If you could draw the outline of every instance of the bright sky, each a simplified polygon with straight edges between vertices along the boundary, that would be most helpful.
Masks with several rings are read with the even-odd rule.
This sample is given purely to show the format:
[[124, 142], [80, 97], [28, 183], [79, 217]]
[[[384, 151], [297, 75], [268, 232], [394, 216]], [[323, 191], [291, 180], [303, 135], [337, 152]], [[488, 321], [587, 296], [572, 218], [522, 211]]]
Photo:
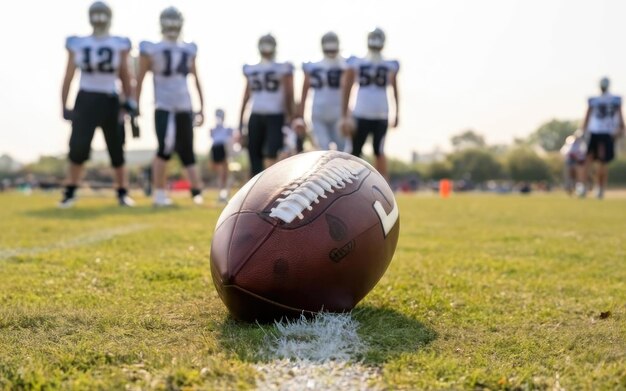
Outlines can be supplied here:
[[[387, 33], [386, 57], [400, 60], [401, 68], [399, 76], [401, 126], [389, 134], [385, 148], [389, 154], [408, 160], [412, 150], [427, 152], [438, 146], [446, 148], [451, 135], [470, 127], [484, 134], [489, 142], [509, 142], [516, 136], [525, 136], [550, 118], [579, 118], [584, 114], [586, 97], [596, 93], [599, 78], [607, 74], [612, 80], [612, 89], [617, 93], [626, 91], [626, 46], [623, 29], [626, 2], [617, 0], [441, 0], [419, 1], [393, 0], [317, 0], [313, 2], [296, 2], [285, 0], [169, 1], [109, 0], [114, 12], [112, 33], [129, 36], [135, 46], [141, 39], [159, 39], [158, 15], [165, 6], [176, 5], [185, 16], [184, 37], [199, 45], [198, 65], [207, 103], [206, 113], [210, 123], [216, 106], [226, 108], [227, 122], [236, 126], [244, 84], [241, 68], [244, 63], [257, 61], [256, 43], [260, 35], [271, 31], [278, 39], [278, 58], [298, 64], [320, 58], [319, 39], [324, 32], [334, 29], [340, 36], [343, 55], [363, 55], [366, 50], [366, 33], [377, 25]], [[0, 26], [0, 38], [4, 52], [0, 75], [0, 110], [3, 123], [0, 129], [0, 154], [8, 153], [22, 161], [34, 160], [41, 154], [66, 154], [70, 127], [61, 117], [60, 91], [66, 59], [64, 44], [66, 36], [91, 34], [86, 12], [91, 0], [21, 0], [5, 5], [6, 16]], [[147, 81], [142, 103], [142, 139], [129, 141], [129, 149], [155, 148], [156, 142], [153, 127], [151, 80]], [[196, 130], [196, 152], [203, 153], [209, 149], [208, 125]], [[99, 131], [92, 147], [100, 149], [105, 145]], [[302, 79], [298, 69], [297, 82]]]

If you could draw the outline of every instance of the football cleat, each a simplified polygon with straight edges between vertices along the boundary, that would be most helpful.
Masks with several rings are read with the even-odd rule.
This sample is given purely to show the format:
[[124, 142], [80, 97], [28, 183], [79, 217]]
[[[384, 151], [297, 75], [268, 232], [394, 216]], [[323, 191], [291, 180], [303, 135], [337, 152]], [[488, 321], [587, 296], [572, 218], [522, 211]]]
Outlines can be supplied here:
[[172, 6], [167, 8], [161, 12], [160, 17], [161, 32], [166, 39], [170, 40], [175, 41], [179, 39], [183, 24], [184, 20], [181, 12], [175, 7]]
[[134, 207], [136, 203], [135, 202], [131, 197], [127, 195], [122, 195], [124, 196], [118, 197], [118, 200], [119, 206], [124, 207]]
[[70, 196], [72, 197], [64, 196], [62, 200], [58, 203], [58, 208], [63, 209], [68, 209], [73, 207], [77, 200], [76, 196]]
[[381, 28], [376, 28], [368, 33], [368, 49], [373, 50], [379, 51], [383, 49], [385, 42], [385, 34]]
[[197, 205], [202, 205], [204, 202], [203, 196], [200, 194], [198, 194], [192, 197], [192, 199], [194, 204]]

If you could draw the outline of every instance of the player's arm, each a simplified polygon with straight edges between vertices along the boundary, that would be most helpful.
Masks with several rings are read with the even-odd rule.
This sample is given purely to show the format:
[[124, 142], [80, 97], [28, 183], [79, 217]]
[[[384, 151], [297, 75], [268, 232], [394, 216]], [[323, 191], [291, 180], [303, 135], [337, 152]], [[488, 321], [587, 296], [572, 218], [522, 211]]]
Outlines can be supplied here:
[[305, 73], [300, 100], [298, 107], [297, 114], [295, 114], [299, 117], [304, 117], [304, 113], [306, 102], [308, 96], [308, 92], [310, 88], [310, 75], [307, 73]]
[[586, 113], [585, 118], [583, 122], [582, 131], [583, 129], [584, 134], [587, 134], [588, 130], [588, 126], [591, 114], [591, 107], [589, 106]]
[[190, 73], [194, 76], [196, 88], [197, 90], [200, 103], [200, 109], [196, 116], [196, 125], [201, 126], [204, 121], [204, 99], [202, 90], [201, 83], [198, 76], [195, 57], [194, 56], [191, 62]]
[[70, 86], [74, 76], [76, 69], [74, 54], [72, 51], [68, 50], [68, 59], [64, 78], [62, 88], [62, 106], [63, 118], [67, 120], [71, 119], [71, 112], [67, 108], [67, 101], [69, 93]]
[[394, 99], [395, 105], [395, 119], [393, 125], [393, 127], [397, 127], [399, 124], [399, 95], [397, 81], [397, 72], [395, 72], [391, 74], [390, 79], [390, 84], [392, 88], [393, 92]]
[[120, 59], [119, 76], [122, 86], [122, 90], [124, 95], [127, 100], [132, 98], [135, 94], [133, 92], [133, 88], [131, 80], [131, 75], [128, 62], [129, 58], [129, 50], [124, 50], [120, 52]]
[[247, 80], [246, 84], [242, 101], [240, 114], [239, 121], [239, 132], [241, 133], [243, 129], [244, 119], [245, 112], [250, 98], [250, 84]]
[[348, 117], [348, 110], [350, 97], [353, 86], [355, 79], [355, 72], [353, 68], [348, 68], [343, 72], [341, 80], [341, 94], [342, 98], [341, 103], [341, 112], [343, 117], [346, 118]]
[[622, 137], [624, 134], [625, 130], [625, 126], [623, 114], [622, 110], [621, 105], [620, 105], [617, 111], [618, 115], [618, 124], [615, 136], [616, 139]]
[[290, 124], [294, 114], [294, 95], [293, 74], [290, 73], [283, 76], [284, 95], [285, 107], [285, 120], [287, 124]]
[[145, 54], [141, 54], [139, 58], [139, 69], [136, 82], [136, 87], [135, 92], [136, 90], [135, 98], [139, 106], [139, 104], [142, 91], [143, 82], [146, 74], [150, 70], [152, 65], [150, 56]]

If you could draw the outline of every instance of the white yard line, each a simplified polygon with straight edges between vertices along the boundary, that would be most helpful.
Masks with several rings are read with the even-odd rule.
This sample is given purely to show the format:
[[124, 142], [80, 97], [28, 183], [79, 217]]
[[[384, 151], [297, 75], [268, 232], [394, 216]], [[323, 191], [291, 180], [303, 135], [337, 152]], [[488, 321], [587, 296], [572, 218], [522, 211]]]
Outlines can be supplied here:
[[376, 384], [380, 374], [380, 369], [365, 366], [355, 360], [366, 351], [367, 346], [359, 337], [357, 332], [359, 324], [348, 314], [335, 314], [323, 313], [310, 320], [303, 317], [297, 321], [277, 323], [275, 334], [268, 335], [269, 347], [260, 354], [270, 360], [254, 365], [258, 372], [257, 385], [258, 390], [381, 390]]
[[41, 246], [24, 248], [0, 249], [0, 261], [14, 256], [27, 255], [33, 255], [59, 249], [66, 249], [89, 245], [105, 241], [117, 236], [120, 236], [146, 229], [149, 225], [141, 224], [132, 224], [95, 231], [87, 234], [79, 235], [73, 238], [67, 240], [63, 240], [47, 246]]

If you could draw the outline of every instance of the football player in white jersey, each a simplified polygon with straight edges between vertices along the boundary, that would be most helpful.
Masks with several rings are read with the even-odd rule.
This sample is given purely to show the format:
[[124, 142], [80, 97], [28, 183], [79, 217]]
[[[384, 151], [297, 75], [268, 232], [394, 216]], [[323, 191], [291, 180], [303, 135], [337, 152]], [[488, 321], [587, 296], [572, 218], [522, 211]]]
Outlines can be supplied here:
[[[381, 29], [377, 28], [368, 34], [368, 55], [363, 58], [351, 57], [348, 61], [348, 69], [344, 74], [342, 80], [342, 128], [345, 133], [352, 133], [352, 155], [361, 156], [362, 148], [369, 134], [373, 135], [373, 147], [376, 158], [375, 167], [385, 178], [387, 174], [386, 159], [384, 153], [384, 142], [388, 126], [388, 105], [387, 90], [390, 85], [393, 91], [395, 111], [394, 120], [391, 127], [397, 127], [399, 122], [397, 75], [399, 68], [398, 61], [383, 59], [382, 52], [385, 42], [385, 34]], [[353, 110], [354, 123], [349, 117], [349, 104], [351, 92], [356, 81], [358, 88], [355, 106]]]
[[243, 72], [247, 80], [240, 115], [240, 132], [243, 128], [244, 116], [250, 102], [250, 114], [247, 125], [248, 131], [248, 148], [252, 177], [267, 167], [275, 163], [283, 146], [283, 135], [282, 128], [291, 122], [294, 111], [293, 72], [293, 64], [286, 62], [275, 62], [276, 46], [276, 39], [270, 34], [260, 37], [258, 44], [261, 60], [258, 64], [250, 65], [244, 65]]
[[588, 99], [588, 109], [585, 118], [583, 128], [587, 134], [588, 144], [586, 162], [586, 169], [582, 172], [576, 187], [576, 192], [580, 197], [584, 197], [586, 193], [585, 183], [587, 174], [595, 160], [598, 164], [596, 172], [597, 192], [596, 197], [602, 200], [608, 181], [608, 173], [607, 164], [614, 159], [615, 140], [624, 134], [624, 121], [621, 108], [622, 97], [609, 93], [610, 81], [605, 77], [600, 80], [601, 95]]
[[221, 109], [217, 109], [215, 115], [216, 123], [215, 127], [210, 130], [210, 136], [212, 140], [211, 154], [211, 159], [214, 171], [216, 171], [218, 178], [219, 195], [218, 201], [222, 202], [226, 202], [228, 198], [228, 162], [227, 149], [233, 138], [233, 129], [229, 127], [224, 126], [225, 112]]
[[[137, 79], [137, 102], [140, 99], [144, 77], [149, 70], [153, 73], [155, 97], [155, 125], [158, 144], [158, 150], [153, 162], [153, 177], [154, 197], [153, 202], [155, 206], [167, 206], [173, 204], [166, 192], [166, 164], [174, 152], [178, 155], [191, 183], [191, 195], [195, 204], [203, 204], [203, 199], [201, 194], [202, 184], [196, 168], [196, 162], [193, 147], [193, 127], [202, 125], [204, 103], [202, 90], [196, 68], [196, 58], [197, 48], [196, 44], [182, 41], [180, 36], [183, 24], [183, 16], [175, 7], [168, 7], [160, 14], [160, 22], [163, 39], [156, 43], [145, 41], [140, 42], [140, 52], [139, 73]], [[194, 115], [191, 98], [187, 83], [188, 75], [193, 75], [200, 104], [200, 111]]]
[[340, 84], [342, 74], [346, 68], [346, 62], [339, 54], [339, 37], [333, 32], [328, 32], [322, 37], [321, 44], [324, 57], [321, 61], [313, 63], [305, 63], [301, 66], [305, 75], [298, 112], [299, 117], [303, 117], [307, 97], [310, 87], [314, 90], [311, 119], [317, 146], [324, 151], [333, 148], [340, 151], [345, 151], [349, 144], [348, 140], [339, 129], [339, 123], [341, 119], [341, 93]]
[[[131, 78], [128, 65], [128, 54], [131, 47], [130, 39], [124, 37], [110, 35], [109, 30], [112, 18], [111, 8], [103, 2], [97, 1], [90, 6], [88, 14], [93, 31], [91, 35], [82, 37], [74, 36], [67, 38], [66, 45], [68, 59], [62, 89], [62, 97], [63, 117], [73, 123], [69, 145], [69, 169], [64, 192], [59, 207], [68, 208], [74, 205], [76, 198], [76, 190], [84, 169], [84, 163], [89, 159], [92, 140], [97, 127], [102, 128], [114, 173], [114, 178], [119, 204], [123, 206], [132, 206], [135, 202], [128, 196], [123, 145], [124, 141], [123, 128], [119, 126], [120, 110], [120, 101], [118, 95], [117, 80], [121, 80], [123, 96], [127, 99], [126, 106], [135, 111], [137, 104], [132, 98]], [[77, 69], [80, 70], [79, 90], [72, 110], [67, 107], [70, 86]]]

